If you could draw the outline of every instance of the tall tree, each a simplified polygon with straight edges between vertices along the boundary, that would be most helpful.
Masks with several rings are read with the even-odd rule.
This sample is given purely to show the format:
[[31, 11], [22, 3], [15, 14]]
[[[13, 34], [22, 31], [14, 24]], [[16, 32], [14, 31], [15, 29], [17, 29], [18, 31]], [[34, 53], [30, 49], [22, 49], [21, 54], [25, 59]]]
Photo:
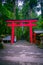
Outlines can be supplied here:
[[41, 0], [41, 15], [43, 19], [43, 0]]
[[29, 4], [31, 9], [33, 9], [33, 6], [34, 8], [37, 4], [37, 0], [29, 0]]
[[29, 17], [29, 2], [28, 1], [24, 1], [23, 8], [22, 9], [23, 19], [28, 19]]
[[33, 8], [37, 5], [37, 0], [24, 0], [24, 2], [22, 10], [24, 18], [24, 19], [35, 18], [35, 14], [36, 15], [34, 11], [33, 12]]

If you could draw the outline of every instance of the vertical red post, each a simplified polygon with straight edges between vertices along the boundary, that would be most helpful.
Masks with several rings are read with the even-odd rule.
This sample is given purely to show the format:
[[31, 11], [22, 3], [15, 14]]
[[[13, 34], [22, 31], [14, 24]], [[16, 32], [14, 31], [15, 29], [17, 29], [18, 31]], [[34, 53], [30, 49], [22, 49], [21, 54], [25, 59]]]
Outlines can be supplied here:
[[34, 33], [34, 40], [33, 38], [35, 44], [36, 42], [36, 33]]
[[34, 42], [33, 41], [32, 36], [32, 25], [30, 28], [30, 43]]
[[14, 22], [12, 22], [12, 28], [11, 39], [11, 44], [14, 44]]
[[30, 26], [30, 42], [32, 45], [33, 40], [32, 35], [33, 37], [32, 26], [32, 22], [30, 20], [29, 24], [30, 24], [29, 28]]
[[32, 36], [33, 33], [32, 30], [32, 26], [28, 26], [30, 27], [30, 43], [34, 42], [33, 41]]
[[30, 24], [29, 28], [30, 26], [30, 42], [32, 45], [33, 41], [33, 34], [32, 27], [35, 26], [36, 26], [36, 24], [32, 24], [31, 20], [29, 23]]

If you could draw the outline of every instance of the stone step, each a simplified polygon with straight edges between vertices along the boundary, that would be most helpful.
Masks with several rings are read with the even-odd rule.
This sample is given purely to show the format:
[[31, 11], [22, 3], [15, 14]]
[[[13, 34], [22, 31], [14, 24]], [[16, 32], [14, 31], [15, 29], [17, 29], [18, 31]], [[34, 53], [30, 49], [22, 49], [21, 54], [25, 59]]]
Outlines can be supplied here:
[[30, 57], [23, 55], [22, 55], [18, 57], [17, 56], [13, 57], [15, 56], [10, 57], [12, 56], [8, 56], [0, 57], [0, 61], [2, 58], [3, 62], [4, 60], [14, 62], [23, 62], [30, 63], [28, 62], [37, 63], [43, 63], [43, 58], [36, 57], [38, 58], [34, 57], [30, 56]]
[[0, 61], [0, 65], [43, 65], [43, 63], [39, 63], [29, 62], [16, 62], [4, 61]]

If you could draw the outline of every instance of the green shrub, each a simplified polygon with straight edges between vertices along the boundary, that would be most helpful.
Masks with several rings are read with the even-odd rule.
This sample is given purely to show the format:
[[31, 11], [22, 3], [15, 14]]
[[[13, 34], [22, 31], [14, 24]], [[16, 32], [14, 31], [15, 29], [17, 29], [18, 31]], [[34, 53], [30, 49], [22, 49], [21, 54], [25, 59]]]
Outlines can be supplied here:
[[0, 43], [0, 49], [4, 49], [4, 44]]
[[43, 49], [43, 44], [40, 43], [39, 48]]
[[42, 36], [43, 36], [43, 32], [42, 34], [39, 35]]

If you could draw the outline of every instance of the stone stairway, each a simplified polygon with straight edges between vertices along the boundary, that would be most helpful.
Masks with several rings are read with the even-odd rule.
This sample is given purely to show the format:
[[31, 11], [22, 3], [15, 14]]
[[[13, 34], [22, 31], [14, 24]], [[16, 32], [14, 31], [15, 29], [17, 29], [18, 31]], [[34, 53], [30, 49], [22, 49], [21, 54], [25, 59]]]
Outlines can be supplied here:
[[[41, 49], [34, 45], [30, 45], [29, 43], [29, 45], [25, 45], [27, 42], [25, 41], [21, 42], [23, 41], [19, 41], [19, 43], [18, 41], [16, 45], [16, 43], [13, 45], [9, 44], [5, 44], [5, 49], [1, 50], [0, 51], [0, 65], [43, 65], [43, 49]], [[24, 42], [25, 44], [23, 44]]]

